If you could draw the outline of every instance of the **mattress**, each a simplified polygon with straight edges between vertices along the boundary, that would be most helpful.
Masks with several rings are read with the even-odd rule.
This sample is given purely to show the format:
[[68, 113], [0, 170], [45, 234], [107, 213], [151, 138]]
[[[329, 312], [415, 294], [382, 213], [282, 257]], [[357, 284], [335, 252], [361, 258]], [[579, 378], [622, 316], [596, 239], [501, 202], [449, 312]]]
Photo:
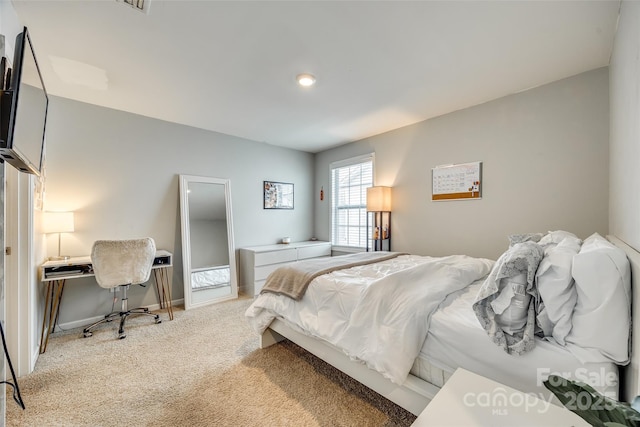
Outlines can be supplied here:
[[509, 355], [491, 341], [480, 325], [472, 309], [472, 304], [483, 281], [477, 281], [468, 287], [450, 295], [446, 298], [432, 317], [430, 329], [421, 351], [412, 368], [411, 373], [440, 387], [459, 366], [524, 392], [546, 397], [552, 395], [541, 382], [553, 373], [571, 379], [586, 382], [605, 395], [617, 399], [618, 395], [618, 367], [613, 363], [594, 363], [584, 364], [578, 361], [572, 353], [560, 345], [541, 339], [537, 339], [535, 349], [520, 356]]

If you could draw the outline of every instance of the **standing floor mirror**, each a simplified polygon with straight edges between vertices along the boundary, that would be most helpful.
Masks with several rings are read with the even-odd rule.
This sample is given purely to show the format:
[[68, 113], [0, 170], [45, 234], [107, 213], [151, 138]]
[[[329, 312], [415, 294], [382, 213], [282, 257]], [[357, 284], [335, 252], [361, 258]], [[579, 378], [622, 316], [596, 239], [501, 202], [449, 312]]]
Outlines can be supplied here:
[[226, 179], [186, 175], [180, 175], [180, 197], [185, 308], [189, 309], [238, 297], [230, 189], [230, 181]]

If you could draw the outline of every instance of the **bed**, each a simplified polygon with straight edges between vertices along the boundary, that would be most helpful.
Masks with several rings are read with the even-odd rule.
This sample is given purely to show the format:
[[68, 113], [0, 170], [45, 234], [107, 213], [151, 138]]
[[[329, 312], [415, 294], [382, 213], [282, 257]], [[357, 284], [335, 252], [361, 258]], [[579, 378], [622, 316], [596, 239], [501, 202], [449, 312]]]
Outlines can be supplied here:
[[222, 286], [229, 286], [230, 282], [230, 270], [229, 265], [224, 265], [220, 266], [211, 266], [199, 268], [195, 268], [191, 270], [191, 278], [192, 290], [196, 291], [221, 287]]
[[[248, 309], [246, 315], [252, 325], [261, 335], [261, 347], [265, 348], [286, 338], [299, 345], [395, 403], [418, 415], [457, 368], [462, 367], [523, 391], [547, 396], [551, 395], [541, 382], [551, 373], [569, 374], [573, 379], [585, 380], [598, 379], [591, 385], [608, 396], [629, 401], [640, 393], [638, 386], [638, 342], [632, 342], [630, 361], [612, 351], [607, 353], [608, 357], [581, 352], [583, 347], [569, 341], [562, 346], [552, 339], [535, 339], [535, 348], [518, 356], [510, 354], [494, 342], [480, 324], [474, 311], [479, 293], [495, 269], [497, 262], [461, 256], [434, 258], [400, 254], [395, 258], [375, 263], [327, 273], [313, 278], [300, 301], [275, 293], [265, 293], [259, 296]], [[444, 261], [446, 265], [457, 265], [462, 262], [465, 278], [451, 289], [447, 288], [437, 296], [436, 308], [424, 318], [428, 320], [428, 331], [409, 367], [410, 371], [405, 378], [385, 370], [396, 362], [381, 367], [345, 344], [344, 335], [351, 341], [355, 335], [336, 331], [352, 313], [361, 288], [366, 289], [387, 271], [412, 270], [408, 266], [422, 265], [424, 258], [429, 259], [425, 264]], [[624, 252], [634, 278], [640, 274], [640, 254], [613, 236], [608, 240]], [[332, 297], [321, 294], [322, 281], [333, 283]], [[354, 331], [366, 336], [365, 341], [371, 341], [367, 328]], [[380, 346], [388, 345], [389, 341], [377, 343], [377, 338], [372, 339]], [[631, 316], [635, 327], [640, 316]], [[617, 385], [617, 378], [622, 378], [622, 386]], [[400, 282], [406, 283], [407, 278], [400, 276]], [[620, 291], [621, 298], [625, 299], [625, 291]], [[387, 295], [382, 300], [394, 300]], [[359, 323], [367, 323], [370, 319], [366, 318]], [[425, 301], [420, 301], [418, 307], [425, 305]], [[631, 306], [637, 311], [639, 304]], [[630, 284], [635, 287], [635, 279]]]

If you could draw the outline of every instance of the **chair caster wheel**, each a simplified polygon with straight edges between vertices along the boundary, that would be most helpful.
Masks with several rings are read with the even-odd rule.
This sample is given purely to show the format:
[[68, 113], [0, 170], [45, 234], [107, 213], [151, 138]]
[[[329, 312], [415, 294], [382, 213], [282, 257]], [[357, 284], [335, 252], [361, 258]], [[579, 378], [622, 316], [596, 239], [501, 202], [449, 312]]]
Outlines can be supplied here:
[[83, 333], [83, 337], [86, 338], [90, 337], [92, 336], [92, 332], [88, 331], [84, 331]]
[[155, 319], [155, 323], [158, 324], [162, 323], [162, 321], [159, 316], [156, 316]]
[[120, 339], [121, 340], [126, 338], [126, 334], [119, 334], [118, 339]]

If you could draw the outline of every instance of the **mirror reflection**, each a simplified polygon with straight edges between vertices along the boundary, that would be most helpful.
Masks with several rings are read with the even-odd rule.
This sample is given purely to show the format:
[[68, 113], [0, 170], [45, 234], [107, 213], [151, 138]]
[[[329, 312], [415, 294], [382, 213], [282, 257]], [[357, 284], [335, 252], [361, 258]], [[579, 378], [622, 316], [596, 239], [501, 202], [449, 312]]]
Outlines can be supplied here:
[[216, 178], [181, 175], [180, 178], [183, 260], [185, 292], [185, 309], [196, 307], [237, 297], [237, 283], [235, 271], [235, 263], [229, 180]]

